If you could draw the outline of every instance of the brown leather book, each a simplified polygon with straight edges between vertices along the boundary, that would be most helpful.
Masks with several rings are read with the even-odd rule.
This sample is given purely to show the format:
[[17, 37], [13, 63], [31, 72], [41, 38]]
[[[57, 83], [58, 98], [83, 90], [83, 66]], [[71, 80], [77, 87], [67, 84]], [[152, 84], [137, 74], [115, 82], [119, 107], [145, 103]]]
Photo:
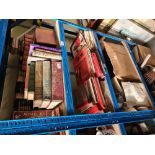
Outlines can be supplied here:
[[53, 110], [35, 110], [31, 111], [14, 111], [13, 114], [13, 119], [18, 119], [33, 118], [37, 118], [44, 117], [53, 116]]
[[35, 35], [35, 39], [36, 43], [42, 44], [46, 44], [51, 45], [55, 47], [57, 47], [58, 43], [58, 40], [56, 36], [55, 30], [42, 28], [36, 28]]
[[43, 61], [36, 61], [35, 70], [35, 85], [34, 100], [34, 109], [35, 107], [40, 108], [41, 104], [42, 104], [43, 96]]
[[51, 77], [52, 83], [52, 89], [51, 102], [47, 109], [52, 109], [58, 105], [59, 104], [63, 102], [64, 98], [64, 91], [63, 76], [62, 66], [62, 62], [58, 61], [51, 61], [52, 75], [52, 79]]

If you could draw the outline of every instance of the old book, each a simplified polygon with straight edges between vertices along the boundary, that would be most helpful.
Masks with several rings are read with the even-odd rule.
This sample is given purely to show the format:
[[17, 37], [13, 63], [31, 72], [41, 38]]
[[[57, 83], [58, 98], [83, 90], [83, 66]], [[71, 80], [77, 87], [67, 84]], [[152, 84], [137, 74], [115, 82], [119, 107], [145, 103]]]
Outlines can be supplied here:
[[94, 66], [95, 70], [96, 77], [103, 79], [104, 77], [104, 76], [99, 63], [98, 60], [97, 56], [95, 52], [92, 52], [91, 55]]
[[100, 110], [105, 110], [105, 107], [103, 102], [102, 97], [100, 93], [100, 89], [97, 81], [99, 79], [95, 78], [92, 78], [95, 90], [96, 90], [97, 100], [98, 98], [98, 104], [100, 108]]
[[62, 63], [63, 62], [55, 61], [51, 61], [52, 75], [51, 82], [52, 80], [52, 87], [51, 102], [47, 109], [52, 109], [58, 105], [59, 104], [63, 102], [64, 98], [64, 91], [63, 78]]
[[38, 118], [42, 117], [53, 116], [53, 110], [35, 110], [31, 111], [14, 111], [13, 114], [13, 119], [19, 119], [34, 118]]
[[33, 50], [45, 51], [58, 54], [61, 54], [61, 49], [59, 48], [54, 48], [40, 45], [36, 44], [32, 44], [30, 45], [29, 56], [33, 55], [32, 54]]
[[87, 49], [86, 48], [82, 48], [81, 51], [80, 50], [74, 59], [74, 69], [76, 74], [77, 82], [78, 84], [82, 83], [90, 78], [92, 74], [91, 69], [89, 58]]
[[30, 72], [29, 77], [28, 90], [28, 100], [34, 100], [34, 96], [35, 86], [35, 62], [31, 62], [30, 65]]
[[29, 101], [24, 99], [16, 99], [14, 103], [14, 110], [17, 111], [22, 111], [29, 110], [33, 110], [33, 101]]
[[35, 35], [35, 39], [36, 43], [44, 44], [51, 45], [55, 47], [58, 46], [58, 40], [56, 35], [55, 30], [42, 28], [36, 28]]
[[107, 82], [105, 80], [103, 81], [104, 80], [100, 81], [101, 90], [104, 95], [106, 107], [105, 105], [106, 109], [107, 112], [112, 111], [110, 112], [114, 111], [113, 103], [112, 100], [110, 92], [108, 86]]
[[27, 65], [26, 73], [25, 82], [24, 95], [24, 99], [27, 99], [28, 97], [28, 87], [29, 79], [30, 65]]
[[32, 63], [30, 62], [42, 61], [47, 60], [51, 60], [49, 59], [36, 57], [28, 56], [27, 63], [28, 64]]
[[40, 108], [47, 108], [49, 106], [51, 99], [51, 62], [49, 61], [43, 61], [43, 100], [42, 104]]
[[34, 108], [37, 108], [35, 107], [39, 108], [41, 107], [43, 98], [43, 61], [36, 61], [35, 68], [35, 85], [34, 100]]
[[55, 54], [57, 53], [43, 51], [37, 50], [33, 50], [32, 55], [32, 56], [44, 58], [48, 58], [56, 60], [62, 60], [62, 56], [59, 54]]

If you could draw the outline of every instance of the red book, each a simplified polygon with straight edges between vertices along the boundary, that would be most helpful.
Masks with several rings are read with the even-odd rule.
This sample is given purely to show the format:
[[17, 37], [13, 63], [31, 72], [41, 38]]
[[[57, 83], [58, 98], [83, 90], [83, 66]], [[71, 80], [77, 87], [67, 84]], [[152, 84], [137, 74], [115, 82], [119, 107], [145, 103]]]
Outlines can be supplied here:
[[102, 71], [99, 63], [98, 60], [97, 56], [95, 52], [92, 52], [91, 55], [94, 66], [96, 75], [96, 77], [103, 78], [104, 78], [104, 75]]
[[52, 87], [52, 91], [51, 94], [52, 92], [51, 100], [52, 100], [48, 108], [46, 109], [52, 109], [58, 105], [63, 102], [64, 98], [64, 90], [63, 77], [62, 62], [58, 61], [51, 61], [52, 79], [51, 77], [52, 82], [51, 83]]
[[76, 75], [77, 81], [77, 83], [80, 83], [85, 81], [89, 79], [90, 76], [91, 78], [91, 70], [89, 62], [88, 53], [86, 48], [85, 47], [81, 49], [76, 56], [74, 60], [74, 67]]
[[43, 117], [54, 116], [54, 111], [52, 110], [34, 110], [32, 111], [14, 111], [13, 114], [13, 119], [19, 119], [34, 118], [38, 118]]

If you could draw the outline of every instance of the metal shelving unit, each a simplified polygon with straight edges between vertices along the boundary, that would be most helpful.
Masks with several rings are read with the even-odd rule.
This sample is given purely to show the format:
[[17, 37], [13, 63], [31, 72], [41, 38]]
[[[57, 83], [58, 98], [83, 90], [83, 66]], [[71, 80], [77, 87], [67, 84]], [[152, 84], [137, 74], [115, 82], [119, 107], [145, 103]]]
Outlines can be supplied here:
[[[98, 126], [106, 125], [119, 124], [122, 134], [126, 134], [124, 123], [127, 123], [143, 121], [155, 118], [155, 110], [151, 110], [131, 112], [120, 112], [119, 110], [117, 101], [110, 78], [101, 48], [99, 43], [98, 36], [100, 36], [111, 39], [116, 41], [123, 42], [127, 45], [130, 54], [135, 64], [137, 70], [141, 78], [144, 83], [146, 90], [147, 90], [153, 104], [155, 104], [139, 69], [131, 52], [130, 47], [136, 45], [135, 43], [112, 36], [81, 26], [62, 20], [57, 20], [58, 24], [59, 36], [60, 40], [60, 44], [62, 52], [62, 61], [64, 73], [64, 81], [66, 96], [66, 100], [67, 112], [68, 116], [53, 117], [41, 118], [26, 119], [22, 120], [16, 120], [0, 121], [0, 134], [39, 134], [49, 132], [55, 132], [59, 131], [70, 130], [70, 134], [76, 134], [76, 129], [88, 128]], [[68, 60], [68, 53], [66, 49], [65, 33], [70, 33], [76, 35], [75, 33], [64, 29], [64, 24], [82, 30], [86, 31], [90, 30], [93, 31], [96, 41], [98, 51], [105, 68], [106, 73], [106, 77], [114, 105], [115, 110], [116, 112], [111, 113], [95, 114], [91, 115], [86, 114], [82, 115], [74, 115], [74, 110], [72, 92], [71, 86], [69, 69]], [[0, 20], [0, 29], [2, 24], [5, 31], [0, 31], [0, 52], [1, 58], [2, 56], [4, 45], [6, 33], [7, 25], [5, 20]]]

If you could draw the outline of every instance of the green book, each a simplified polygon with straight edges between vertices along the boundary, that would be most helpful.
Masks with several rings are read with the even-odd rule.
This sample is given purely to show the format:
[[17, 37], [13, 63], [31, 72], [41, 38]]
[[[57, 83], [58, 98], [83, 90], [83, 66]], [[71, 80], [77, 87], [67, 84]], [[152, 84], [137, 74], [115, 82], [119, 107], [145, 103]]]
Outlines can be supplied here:
[[43, 61], [43, 100], [42, 104], [40, 108], [47, 108], [50, 103], [51, 99], [51, 62], [49, 61]]
[[30, 73], [29, 77], [28, 90], [28, 100], [34, 100], [34, 96], [35, 84], [35, 62], [31, 62], [30, 65]]
[[34, 108], [36, 108], [34, 107], [40, 108], [42, 104], [43, 94], [43, 61], [36, 61], [35, 68], [35, 85], [34, 100], [34, 106], [33, 104]]

